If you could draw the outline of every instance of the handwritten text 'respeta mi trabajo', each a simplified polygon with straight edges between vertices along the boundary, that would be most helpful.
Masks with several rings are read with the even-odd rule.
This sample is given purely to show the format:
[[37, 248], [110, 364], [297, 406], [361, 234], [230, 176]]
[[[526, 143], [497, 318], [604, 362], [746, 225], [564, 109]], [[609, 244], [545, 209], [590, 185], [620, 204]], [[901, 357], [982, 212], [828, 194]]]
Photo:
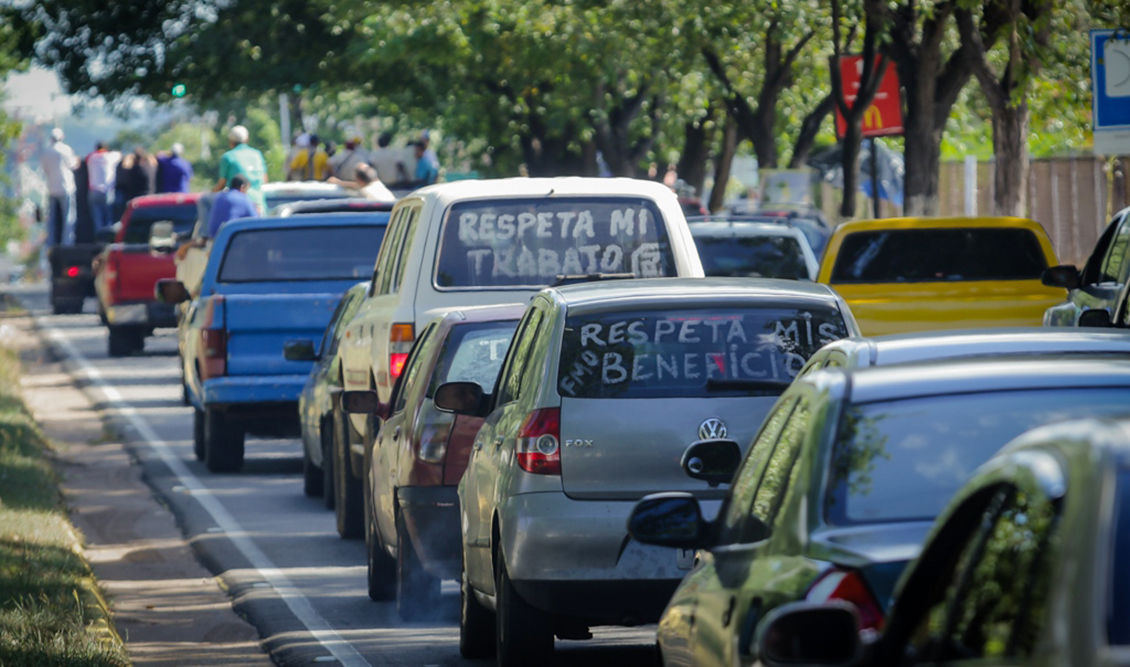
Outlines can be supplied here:
[[[563, 274], [608, 273], [631, 272], [644, 278], [661, 275], [661, 256], [658, 243], [644, 241], [656, 235], [655, 223], [647, 209], [613, 209], [607, 222], [598, 222], [590, 210], [506, 214], [463, 212], [458, 217], [458, 239], [465, 247], [474, 276], [480, 277], [488, 270], [492, 276], [550, 278]], [[601, 239], [618, 242], [600, 243]]]
[[789, 380], [796, 376], [813, 350], [840, 337], [839, 327], [835, 323], [815, 321], [806, 313], [792, 319], [757, 323], [758, 332], [747, 331], [748, 324], [740, 317], [665, 319], [586, 323], [579, 328], [579, 343], [582, 351], [560, 378], [559, 388], [566, 395], [575, 396], [579, 387], [592, 382], [598, 377], [601, 384], [612, 385], [628, 382], [662, 382], [682, 384], [710, 379]]

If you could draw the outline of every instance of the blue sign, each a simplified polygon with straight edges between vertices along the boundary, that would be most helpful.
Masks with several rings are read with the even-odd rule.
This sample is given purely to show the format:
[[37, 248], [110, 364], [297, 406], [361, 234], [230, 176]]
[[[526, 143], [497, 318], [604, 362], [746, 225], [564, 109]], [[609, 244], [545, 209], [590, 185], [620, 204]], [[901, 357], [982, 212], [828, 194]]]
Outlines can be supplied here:
[[1130, 32], [1123, 30], [1091, 30], [1090, 35], [1091, 42], [1094, 142], [1096, 152], [1102, 154], [1121, 154], [1130, 153]]

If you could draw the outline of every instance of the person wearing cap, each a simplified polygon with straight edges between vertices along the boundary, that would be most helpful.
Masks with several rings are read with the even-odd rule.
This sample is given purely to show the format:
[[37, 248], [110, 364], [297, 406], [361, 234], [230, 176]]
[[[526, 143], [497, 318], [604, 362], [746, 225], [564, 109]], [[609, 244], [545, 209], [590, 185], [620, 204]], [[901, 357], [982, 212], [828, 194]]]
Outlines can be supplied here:
[[354, 176], [356, 168], [361, 164], [368, 164], [369, 156], [362, 146], [362, 138], [355, 135], [345, 141], [344, 149], [338, 152], [330, 158], [329, 165], [333, 177], [340, 179], [348, 179]]
[[117, 151], [109, 151], [102, 140], [95, 143], [95, 150], [85, 158], [88, 178], [88, 203], [95, 233], [113, 224], [113, 208], [118, 168], [122, 160], [122, 155]]
[[158, 166], [159, 178], [158, 193], [185, 193], [190, 191], [190, 184], [194, 173], [192, 165], [183, 157], [184, 147], [182, 143], [174, 143], [171, 152], [167, 153], [163, 152], [158, 153]]
[[310, 133], [307, 144], [302, 145], [302, 137], [299, 137], [299, 145], [300, 149], [288, 166], [288, 181], [321, 181], [332, 175], [329, 171], [328, 166], [329, 155], [320, 146], [320, 141], [317, 135]]
[[50, 145], [40, 153], [40, 164], [45, 176], [48, 191], [47, 248], [69, 241], [73, 235], [75, 183], [73, 170], [81, 163], [72, 148], [63, 141], [64, 135], [60, 128], [54, 128], [50, 135]]
[[267, 182], [266, 164], [263, 154], [258, 150], [247, 145], [249, 134], [247, 128], [241, 125], [236, 125], [227, 133], [231, 149], [223, 154], [220, 161], [220, 177], [212, 192], [221, 192], [235, 175], [244, 175], [249, 183], [247, 196], [257, 207], [261, 214], [266, 214], [266, 207], [261, 185]]

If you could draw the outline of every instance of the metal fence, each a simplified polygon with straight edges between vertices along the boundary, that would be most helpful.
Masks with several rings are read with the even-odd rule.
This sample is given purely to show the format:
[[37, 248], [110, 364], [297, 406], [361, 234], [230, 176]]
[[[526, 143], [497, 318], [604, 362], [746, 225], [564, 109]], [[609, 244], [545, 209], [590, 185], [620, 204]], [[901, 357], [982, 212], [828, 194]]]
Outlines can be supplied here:
[[[1041, 223], [1049, 234], [1058, 257], [1062, 262], [1080, 265], [1085, 262], [1098, 238], [1112, 214], [1130, 205], [1130, 158], [1108, 160], [1091, 157], [1066, 157], [1031, 160], [1027, 199], [1027, 216]], [[991, 214], [995, 165], [991, 162], [976, 163], [976, 190], [967, 202], [966, 164], [960, 162], [946, 162], [941, 165], [939, 177], [939, 216], [962, 216], [974, 211], [982, 215]], [[839, 199], [826, 188], [821, 199], [826, 214], [834, 220]], [[901, 215], [899, 208], [884, 201], [882, 211], [884, 216]], [[858, 209], [861, 214], [869, 215], [871, 203], [861, 200]]]

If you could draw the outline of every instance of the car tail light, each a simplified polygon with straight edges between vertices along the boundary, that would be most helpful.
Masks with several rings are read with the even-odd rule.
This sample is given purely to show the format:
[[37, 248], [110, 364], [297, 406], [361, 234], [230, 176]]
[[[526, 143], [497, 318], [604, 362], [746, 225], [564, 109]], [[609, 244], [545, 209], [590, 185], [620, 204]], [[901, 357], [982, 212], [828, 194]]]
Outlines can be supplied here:
[[[222, 314], [218, 318], [216, 311], [223, 308], [223, 298], [218, 296], [210, 299], [207, 304], [202, 323], [203, 327], [200, 331], [201, 366], [200, 370], [201, 380], [226, 375], [226, 365], [228, 334], [227, 330], [222, 325]], [[220, 326], [214, 326], [219, 321]]]
[[528, 472], [536, 474], [561, 475], [561, 464], [559, 438], [560, 422], [560, 410], [556, 408], [536, 410], [527, 415], [519, 430], [516, 450], [518, 466]]
[[884, 615], [878, 603], [861, 575], [855, 571], [832, 569], [819, 578], [809, 589], [806, 600], [810, 602], [821, 603], [831, 600], [839, 600], [851, 603], [857, 608], [860, 618], [861, 630], [879, 632], [884, 626]]
[[75, 278], [79, 276], [80, 271], [79, 267], [75, 266], [71, 266], [66, 269], [66, 275], [71, 278]]
[[414, 326], [410, 323], [393, 323], [391, 327], [389, 337], [389, 364], [391, 380], [395, 381], [400, 375], [403, 369], [414, 340]]
[[119, 285], [118, 282], [120, 263], [118, 256], [111, 251], [106, 258], [106, 262], [104, 272], [107, 289], [111, 295], [117, 295]]

